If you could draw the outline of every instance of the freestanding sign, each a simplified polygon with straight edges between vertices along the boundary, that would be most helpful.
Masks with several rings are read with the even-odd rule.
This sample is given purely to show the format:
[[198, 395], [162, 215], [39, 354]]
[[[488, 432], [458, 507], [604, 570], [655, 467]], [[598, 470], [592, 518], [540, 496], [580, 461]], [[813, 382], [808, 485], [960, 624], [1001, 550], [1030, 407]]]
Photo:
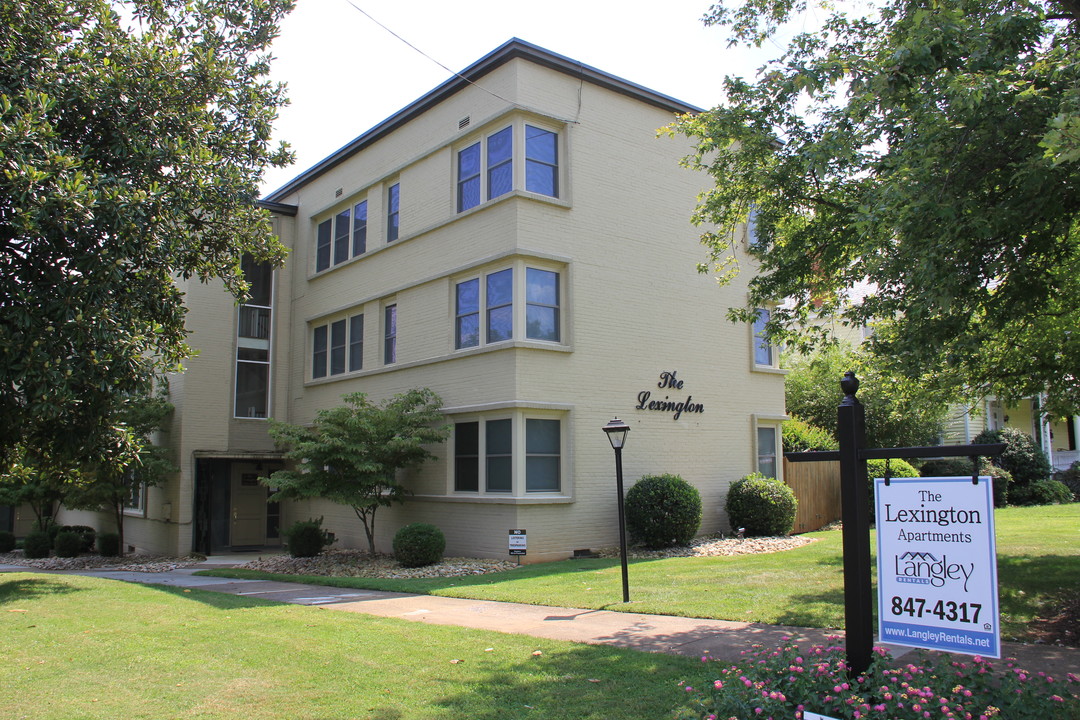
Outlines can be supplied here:
[[970, 477], [875, 479], [876, 518], [878, 554], [878, 619], [880, 643], [1000, 658], [1000, 634], [992, 485], [990, 477], [979, 477], [976, 485]]
[[527, 545], [527, 535], [525, 529], [511, 529], [508, 536], [509, 544], [509, 555], [514, 556], [521, 556], [526, 555]]

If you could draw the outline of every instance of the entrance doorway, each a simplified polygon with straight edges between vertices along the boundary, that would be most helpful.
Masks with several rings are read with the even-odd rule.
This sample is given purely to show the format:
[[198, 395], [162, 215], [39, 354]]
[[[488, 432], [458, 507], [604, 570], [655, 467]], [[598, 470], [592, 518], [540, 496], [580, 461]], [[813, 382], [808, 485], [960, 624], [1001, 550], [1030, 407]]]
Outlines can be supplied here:
[[280, 461], [201, 459], [197, 461], [193, 550], [210, 555], [241, 549], [249, 549], [281, 546], [279, 503], [268, 503], [268, 498], [274, 491], [258, 481], [281, 467]]

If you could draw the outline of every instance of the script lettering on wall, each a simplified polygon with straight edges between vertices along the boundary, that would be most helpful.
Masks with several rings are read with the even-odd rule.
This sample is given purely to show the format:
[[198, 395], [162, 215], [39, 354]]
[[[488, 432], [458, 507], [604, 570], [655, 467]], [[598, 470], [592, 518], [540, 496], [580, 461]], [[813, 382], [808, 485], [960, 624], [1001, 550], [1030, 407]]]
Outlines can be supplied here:
[[[637, 395], [637, 401], [636, 410], [656, 411], [673, 413], [673, 420], [677, 420], [685, 413], [704, 413], [704, 404], [693, 402], [692, 395], [687, 394], [685, 400], [672, 400], [670, 394], [665, 395], [662, 399], [652, 399], [654, 393], [650, 390], [642, 390]], [[677, 378], [677, 371], [673, 370], [660, 373], [657, 386], [660, 390], [679, 391], [683, 389], [684, 381]]]

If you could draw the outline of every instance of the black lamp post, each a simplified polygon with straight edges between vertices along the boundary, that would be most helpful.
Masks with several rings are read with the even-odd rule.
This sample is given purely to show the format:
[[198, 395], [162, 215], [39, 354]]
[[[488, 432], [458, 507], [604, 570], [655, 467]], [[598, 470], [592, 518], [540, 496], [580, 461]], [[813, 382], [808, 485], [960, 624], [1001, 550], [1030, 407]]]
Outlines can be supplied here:
[[622, 450], [630, 427], [625, 423], [616, 417], [603, 427], [611, 445], [615, 452], [620, 550], [623, 596], [623, 603], [629, 602], [626, 536], [625, 529], [623, 484], [622, 457]]

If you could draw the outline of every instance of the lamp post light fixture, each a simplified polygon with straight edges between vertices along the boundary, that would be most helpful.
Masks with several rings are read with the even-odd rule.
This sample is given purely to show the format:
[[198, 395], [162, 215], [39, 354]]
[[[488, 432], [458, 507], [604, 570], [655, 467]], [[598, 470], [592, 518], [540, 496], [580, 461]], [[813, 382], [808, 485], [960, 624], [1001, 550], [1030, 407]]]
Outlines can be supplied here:
[[626, 423], [615, 417], [603, 428], [615, 453], [617, 490], [617, 498], [621, 567], [622, 577], [623, 603], [629, 603], [629, 596], [624, 504], [622, 458], [622, 450], [630, 428]]

